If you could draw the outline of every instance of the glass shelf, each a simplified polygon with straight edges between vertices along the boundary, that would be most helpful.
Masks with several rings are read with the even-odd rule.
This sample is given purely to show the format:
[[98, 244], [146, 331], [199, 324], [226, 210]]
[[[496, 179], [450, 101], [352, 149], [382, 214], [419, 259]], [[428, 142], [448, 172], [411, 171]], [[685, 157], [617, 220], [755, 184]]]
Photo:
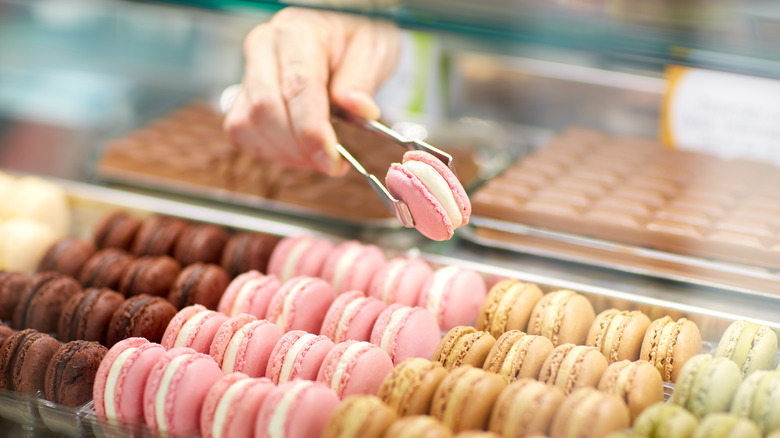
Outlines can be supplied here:
[[[406, 0], [391, 7], [378, 5], [355, 8], [353, 3], [365, 0], [307, 0], [299, 5], [343, 10], [392, 19], [406, 28], [448, 33], [479, 40], [483, 50], [512, 55], [526, 44], [530, 44], [585, 51], [598, 55], [606, 61], [638, 64], [648, 69], [660, 71], [663, 66], [671, 63], [767, 77], [780, 77], [780, 5], [777, 1], [755, 0], [589, 0], [486, 0], [478, 2], [471, 0]], [[292, 3], [272, 0], [238, 0], [224, 1], [202, 0], [169, 0], [165, 2], [239, 13], [255, 9], [275, 11]]]

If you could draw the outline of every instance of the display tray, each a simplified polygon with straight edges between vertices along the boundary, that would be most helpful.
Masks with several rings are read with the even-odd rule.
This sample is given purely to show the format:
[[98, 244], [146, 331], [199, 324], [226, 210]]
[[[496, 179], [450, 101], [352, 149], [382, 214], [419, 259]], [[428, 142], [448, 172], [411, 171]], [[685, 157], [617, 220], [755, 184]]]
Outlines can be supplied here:
[[[735, 305], [733, 312], [716, 311], [669, 300], [664, 300], [611, 288], [597, 287], [587, 281], [575, 282], [561, 278], [547, 277], [523, 271], [522, 267], [509, 269], [491, 263], [490, 259], [475, 255], [472, 259], [451, 257], [451, 252], [443, 248], [441, 253], [421, 247], [405, 249], [430, 262], [434, 266], [459, 265], [479, 271], [491, 282], [501, 278], [513, 277], [538, 284], [546, 292], [559, 289], [571, 289], [585, 295], [591, 302], [597, 312], [610, 308], [641, 310], [654, 319], [668, 314], [674, 318], [685, 317], [697, 323], [702, 334], [703, 352], [713, 353], [726, 327], [734, 321], [749, 317]], [[307, 227], [302, 227], [243, 213], [186, 203], [89, 184], [54, 180], [62, 186], [68, 195], [73, 214], [71, 234], [77, 237], [90, 238], [98, 221], [109, 212], [121, 209], [143, 217], [150, 217], [155, 214], [166, 214], [191, 220], [211, 222], [235, 229], [260, 231], [285, 236], [306, 232], [339, 240], [339, 236]], [[132, 426], [113, 424], [96, 415], [91, 403], [73, 408], [57, 405], [46, 400], [37, 394], [20, 394], [0, 389], [0, 417], [7, 419], [26, 431], [26, 436], [51, 436], [57, 434], [64, 436], [160, 436], [157, 432], [140, 425]], [[775, 332], [780, 333], [780, 322], [751, 318], [752, 320], [771, 327]], [[673, 392], [675, 385], [666, 383], [664, 389], [667, 401]]]
[[471, 216], [469, 225], [459, 231], [461, 237], [479, 245], [612, 269], [631, 273], [728, 290], [739, 293], [754, 295], [780, 301], [780, 274], [773, 270], [677, 254], [565, 233], [552, 231], [510, 222], [476, 216]]

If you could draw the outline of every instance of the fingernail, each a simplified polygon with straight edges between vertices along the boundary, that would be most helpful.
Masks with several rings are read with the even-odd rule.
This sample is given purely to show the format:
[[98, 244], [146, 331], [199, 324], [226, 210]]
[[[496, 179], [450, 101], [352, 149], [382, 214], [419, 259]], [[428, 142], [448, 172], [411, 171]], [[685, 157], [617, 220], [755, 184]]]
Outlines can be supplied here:
[[350, 98], [356, 102], [361, 115], [366, 118], [374, 120], [378, 119], [381, 113], [380, 109], [372, 98], [364, 92], [360, 91], [355, 91], [350, 94]]

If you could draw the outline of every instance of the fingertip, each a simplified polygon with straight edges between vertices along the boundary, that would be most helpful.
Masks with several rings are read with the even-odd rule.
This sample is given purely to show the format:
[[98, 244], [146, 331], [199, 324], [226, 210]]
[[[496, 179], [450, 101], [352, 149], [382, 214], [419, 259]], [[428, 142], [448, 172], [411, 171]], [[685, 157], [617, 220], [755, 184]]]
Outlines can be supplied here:
[[364, 91], [355, 90], [343, 94], [336, 102], [340, 107], [351, 113], [370, 120], [377, 120], [380, 116], [382, 112], [372, 97]]

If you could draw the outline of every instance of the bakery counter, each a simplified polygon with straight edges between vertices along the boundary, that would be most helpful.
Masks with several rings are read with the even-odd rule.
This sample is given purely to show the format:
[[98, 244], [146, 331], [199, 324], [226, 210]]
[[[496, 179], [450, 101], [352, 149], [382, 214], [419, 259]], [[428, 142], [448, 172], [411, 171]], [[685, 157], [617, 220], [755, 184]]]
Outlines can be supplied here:
[[[162, 214], [200, 222], [219, 224], [232, 231], [247, 230], [285, 236], [307, 233], [335, 241], [354, 239], [379, 245], [387, 256], [396, 255], [418, 256], [436, 267], [452, 265], [471, 269], [483, 275], [489, 286], [504, 278], [515, 278], [538, 285], [545, 293], [565, 288], [578, 292], [588, 299], [597, 313], [612, 308], [627, 310], [640, 310], [653, 319], [669, 316], [674, 319], [687, 318], [697, 324], [701, 332], [703, 353], [713, 353], [726, 328], [735, 320], [748, 319], [763, 324], [780, 334], [780, 324], [775, 317], [780, 311], [780, 301], [756, 295], [736, 294], [731, 291], [656, 279], [616, 271], [485, 247], [459, 237], [447, 242], [427, 242], [412, 230], [399, 229], [381, 230], [369, 228], [359, 231], [334, 224], [292, 219], [237, 206], [231, 206], [167, 194], [135, 192], [70, 181], [56, 181], [65, 191], [72, 211], [71, 236], [91, 240], [100, 220], [112, 211], [123, 210], [143, 219]], [[141, 428], [137, 430], [110, 424], [96, 415], [91, 402], [70, 409], [44, 400], [42, 395], [25, 395], [2, 390], [0, 394], [0, 417], [13, 421], [13, 436], [50, 436], [54, 433], [70, 436], [133, 436], [141, 433], [147, 436], [156, 436], [156, 432]], [[669, 398], [674, 390], [674, 383], [664, 383], [665, 397]]]

